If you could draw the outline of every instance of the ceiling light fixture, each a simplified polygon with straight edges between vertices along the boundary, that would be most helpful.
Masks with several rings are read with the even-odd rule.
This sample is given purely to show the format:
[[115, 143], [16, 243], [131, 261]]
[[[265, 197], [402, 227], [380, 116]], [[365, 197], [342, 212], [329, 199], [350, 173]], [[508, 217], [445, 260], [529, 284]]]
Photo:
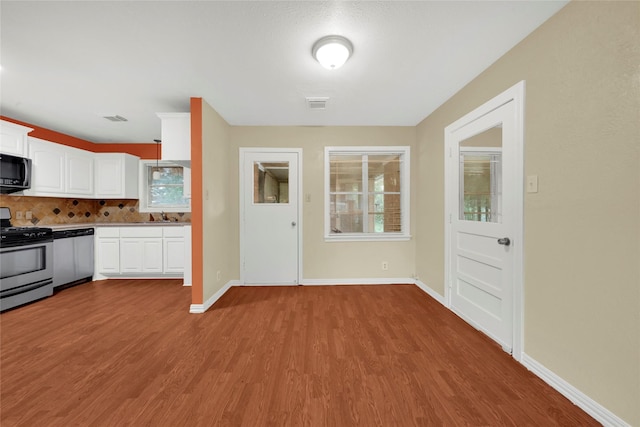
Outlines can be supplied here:
[[330, 35], [322, 38], [315, 42], [312, 48], [312, 55], [325, 69], [334, 70], [340, 68], [349, 58], [353, 52], [353, 45], [348, 39], [342, 36], [334, 35]]

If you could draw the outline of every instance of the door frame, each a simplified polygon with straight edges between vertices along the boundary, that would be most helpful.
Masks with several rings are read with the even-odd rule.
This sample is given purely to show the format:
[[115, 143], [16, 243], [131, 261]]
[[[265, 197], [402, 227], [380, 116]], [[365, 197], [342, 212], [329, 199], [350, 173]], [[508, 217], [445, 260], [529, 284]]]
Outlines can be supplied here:
[[303, 148], [281, 148], [259, 147], [239, 147], [239, 210], [240, 252], [240, 280], [241, 284], [245, 284], [245, 254], [246, 240], [244, 223], [245, 215], [245, 200], [243, 192], [245, 187], [244, 169], [245, 165], [245, 155], [248, 153], [270, 154], [289, 153], [297, 154], [297, 183], [298, 187], [297, 202], [298, 255], [297, 278], [296, 286], [302, 284], [303, 270], [303, 261], [302, 257], [303, 253], [302, 247], [303, 241], [303, 217], [302, 213], [303, 201], [302, 175], [303, 169], [302, 164]]
[[514, 218], [514, 227], [512, 240], [513, 260], [513, 297], [513, 332], [512, 355], [517, 361], [521, 361], [524, 353], [524, 307], [523, 303], [524, 289], [524, 176], [524, 119], [525, 81], [521, 81], [462, 117], [445, 128], [444, 133], [445, 144], [444, 157], [444, 166], [445, 182], [444, 186], [445, 202], [445, 249], [445, 271], [444, 296], [445, 306], [451, 310], [451, 293], [452, 279], [451, 275], [452, 215], [458, 215], [452, 210], [457, 196], [457, 189], [453, 188], [453, 168], [450, 162], [459, 160], [453, 158], [453, 154], [455, 142], [453, 135], [456, 131], [479, 118], [510, 102], [514, 102], [515, 148], [514, 182], [517, 189], [512, 206], [503, 207], [503, 211], [510, 210]]

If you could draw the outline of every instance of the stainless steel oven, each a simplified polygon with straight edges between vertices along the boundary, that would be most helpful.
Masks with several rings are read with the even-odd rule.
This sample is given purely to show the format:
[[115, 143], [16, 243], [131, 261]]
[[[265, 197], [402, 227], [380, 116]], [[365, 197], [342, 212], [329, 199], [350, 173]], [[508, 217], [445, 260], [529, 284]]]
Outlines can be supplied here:
[[0, 312], [53, 294], [53, 233], [51, 228], [27, 227], [1, 227], [0, 235]]

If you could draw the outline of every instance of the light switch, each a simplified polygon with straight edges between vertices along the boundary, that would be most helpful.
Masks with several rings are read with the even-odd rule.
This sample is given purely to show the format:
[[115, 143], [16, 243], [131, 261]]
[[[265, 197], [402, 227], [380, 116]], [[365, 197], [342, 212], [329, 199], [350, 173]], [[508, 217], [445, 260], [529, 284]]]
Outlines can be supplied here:
[[530, 193], [537, 193], [538, 191], [538, 176], [536, 175], [529, 175], [531, 176], [527, 176], [527, 192]]
[[311, 195], [310, 193], [306, 193], [305, 197], [305, 201], [307, 202], [311, 202]]

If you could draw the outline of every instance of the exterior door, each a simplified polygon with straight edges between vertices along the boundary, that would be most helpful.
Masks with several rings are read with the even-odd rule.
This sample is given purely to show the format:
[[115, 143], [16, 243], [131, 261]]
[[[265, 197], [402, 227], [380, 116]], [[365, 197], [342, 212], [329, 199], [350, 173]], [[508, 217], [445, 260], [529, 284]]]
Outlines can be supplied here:
[[510, 354], [514, 345], [514, 331], [520, 327], [520, 303], [520, 261], [522, 240], [521, 223], [522, 171], [516, 110], [516, 102], [511, 100], [474, 117], [460, 125], [447, 128], [446, 134], [448, 153], [448, 227], [447, 244], [448, 248], [447, 301], [451, 309], [468, 322], [498, 342]]
[[299, 163], [301, 156], [301, 150], [253, 149], [241, 149], [240, 155], [241, 187], [241, 223], [242, 281], [246, 284], [289, 285], [298, 284], [300, 276], [300, 262]]

